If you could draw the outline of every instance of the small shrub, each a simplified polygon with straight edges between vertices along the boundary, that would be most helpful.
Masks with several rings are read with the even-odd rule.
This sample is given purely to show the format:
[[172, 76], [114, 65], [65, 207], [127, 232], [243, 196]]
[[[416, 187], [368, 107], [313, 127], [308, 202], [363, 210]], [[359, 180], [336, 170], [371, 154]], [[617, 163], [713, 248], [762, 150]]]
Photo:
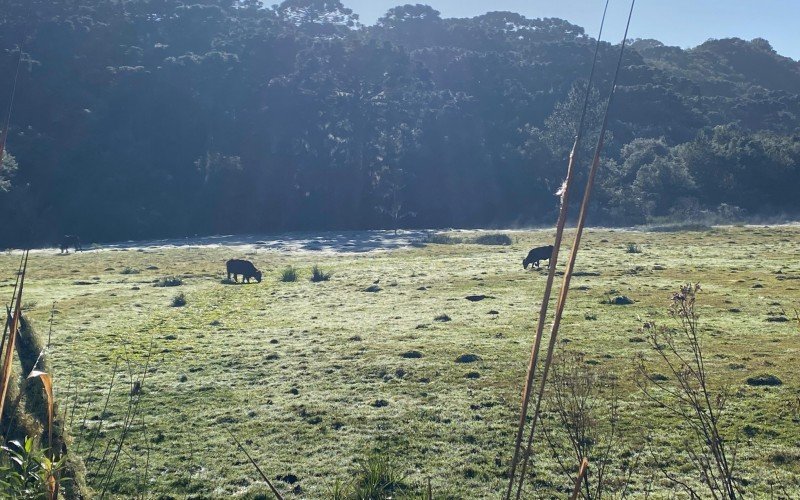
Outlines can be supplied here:
[[332, 273], [328, 272], [329, 273], [322, 272], [316, 264], [312, 269], [312, 273], [311, 280], [312, 282], [316, 282], [327, 281], [331, 279]]
[[473, 243], [481, 245], [492, 245], [509, 246], [513, 243], [511, 238], [508, 235], [500, 233], [489, 234], [481, 235], [473, 239]]
[[627, 243], [626, 253], [635, 254], [642, 253], [642, 250], [640, 246], [635, 243]]
[[135, 268], [127, 267], [126, 267], [119, 273], [125, 275], [130, 275], [139, 274], [140, 270]]
[[156, 287], [175, 287], [183, 285], [183, 281], [179, 277], [172, 276], [168, 277], [165, 277], [158, 280], [156, 282], [154, 285]]
[[288, 266], [281, 272], [280, 281], [285, 282], [293, 282], [297, 281], [297, 271], [292, 266]]
[[186, 305], [186, 298], [184, 293], [179, 293], [179, 294], [172, 298], [172, 306], [175, 307], [182, 307]]

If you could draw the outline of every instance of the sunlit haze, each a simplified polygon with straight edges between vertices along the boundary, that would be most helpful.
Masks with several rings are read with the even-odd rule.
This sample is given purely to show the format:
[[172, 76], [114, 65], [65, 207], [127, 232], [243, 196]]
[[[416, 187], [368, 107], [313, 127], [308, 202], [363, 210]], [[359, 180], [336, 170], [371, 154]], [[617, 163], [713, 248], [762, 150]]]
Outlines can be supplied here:
[[[701, 1], [683, 0], [662, 1], [640, 0], [636, 6], [629, 37], [657, 39], [668, 45], [677, 45], [684, 48], [696, 46], [711, 38], [737, 37], [748, 40], [759, 37], [767, 39], [778, 53], [800, 60], [800, 39], [797, 28], [797, 21], [800, 17], [800, 2], [794, 0], [732, 1], [710, 0]], [[584, 27], [590, 36], [596, 36], [604, 4], [603, 0], [565, 0], [553, 1], [531, 0], [431, 0], [422, 2], [440, 11], [443, 17], [473, 17], [489, 11], [513, 11], [530, 18], [547, 17], [558, 17]], [[346, 0], [344, 4], [359, 14], [364, 24], [372, 24], [390, 8], [404, 3], [397, 0]], [[627, 1], [611, 0], [605, 38], [613, 41], [622, 37], [627, 9], [631, 4]]]

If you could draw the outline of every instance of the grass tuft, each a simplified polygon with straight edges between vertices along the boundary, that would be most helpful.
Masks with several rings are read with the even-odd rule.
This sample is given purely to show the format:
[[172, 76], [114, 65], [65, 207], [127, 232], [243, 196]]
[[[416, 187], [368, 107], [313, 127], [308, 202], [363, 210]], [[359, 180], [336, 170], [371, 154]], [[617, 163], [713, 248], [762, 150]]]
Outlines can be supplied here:
[[318, 282], [327, 281], [331, 279], [332, 273], [328, 272], [328, 273], [324, 272], [316, 265], [312, 268], [312, 272], [311, 281], [314, 282]]
[[628, 243], [626, 249], [626, 253], [633, 254], [637, 254], [642, 253], [642, 249], [641, 248], [638, 244], [634, 243]]
[[171, 303], [172, 307], [181, 307], [185, 306], [187, 302], [186, 299], [185, 294], [182, 292], [173, 297], [173, 298]]
[[288, 266], [282, 270], [280, 277], [280, 282], [297, 282], [297, 272], [295, 268], [291, 266]]

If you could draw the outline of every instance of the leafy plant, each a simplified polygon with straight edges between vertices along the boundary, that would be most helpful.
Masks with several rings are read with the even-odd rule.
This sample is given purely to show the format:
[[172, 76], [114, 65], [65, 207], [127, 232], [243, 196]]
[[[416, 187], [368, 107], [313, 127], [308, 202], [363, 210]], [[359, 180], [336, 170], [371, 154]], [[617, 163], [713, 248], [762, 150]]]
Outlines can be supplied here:
[[67, 456], [63, 456], [57, 461], [52, 461], [47, 455], [46, 450], [35, 448], [33, 438], [27, 437], [23, 444], [15, 440], [11, 441], [8, 446], [1, 446], [2, 454], [0, 458], [0, 490], [5, 498], [20, 499], [40, 499], [55, 500], [58, 491], [59, 473], [64, 466]]

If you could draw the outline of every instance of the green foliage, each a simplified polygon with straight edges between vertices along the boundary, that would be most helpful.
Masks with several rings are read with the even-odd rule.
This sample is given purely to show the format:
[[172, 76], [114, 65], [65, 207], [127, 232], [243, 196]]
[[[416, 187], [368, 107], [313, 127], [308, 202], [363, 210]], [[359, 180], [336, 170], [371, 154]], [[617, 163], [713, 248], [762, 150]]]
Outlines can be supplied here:
[[[552, 194], [558, 189], [576, 130], [593, 42], [582, 28], [559, 19], [529, 19], [511, 12], [493, 12], [470, 19], [447, 19], [427, 5], [393, 7], [372, 27], [361, 26], [356, 14], [339, 1], [290, 0], [271, 7], [257, 1], [173, 2], [90, 1], [81, 3], [80, 15], [65, 2], [40, 2], [31, 10], [28, 0], [9, 0], [0, 13], [3, 75], [14, 73], [18, 40], [27, 40], [8, 142], [23, 168], [9, 185], [16, 164], [9, 154], [0, 168], [0, 210], [10, 214], [5, 229], [10, 245], [43, 244], [67, 228], [85, 241], [128, 240], [192, 234], [226, 234], [297, 229], [397, 227], [411, 219], [418, 227], [472, 227], [553, 222], [555, 205]], [[604, 155], [604, 183], [597, 199], [598, 224], [631, 224], [669, 216], [681, 198], [694, 198], [702, 211], [726, 204], [756, 215], [800, 212], [794, 186], [798, 185], [800, 78], [795, 62], [778, 55], [765, 40], [725, 39], [685, 50], [650, 40], [638, 40], [627, 54]], [[590, 98], [579, 167], [591, 161], [610, 76], [602, 64]], [[41, 117], [42, 102], [57, 116], [69, 117], [70, 127]], [[616, 57], [616, 47], [601, 45], [600, 62]]]
[[[2, 158], [2, 162], [0, 162], [0, 192], [7, 192], [11, 187], [11, 180], [18, 168], [17, 160], [7, 151], [4, 151]], [[1, 129], [0, 134], [2, 134]]]
[[5, 498], [16, 499], [48, 499], [49, 483], [51, 477], [56, 477], [65, 464], [66, 456], [53, 463], [47, 456], [45, 450], [38, 449], [34, 444], [33, 438], [27, 437], [23, 444], [16, 440], [9, 442], [8, 446], [0, 446], [0, 490]]
[[282, 270], [280, 277], [280, 281], [285, 282], [296, 282], [298, 277], [296, 269], [292, 266], [288, 266]]

